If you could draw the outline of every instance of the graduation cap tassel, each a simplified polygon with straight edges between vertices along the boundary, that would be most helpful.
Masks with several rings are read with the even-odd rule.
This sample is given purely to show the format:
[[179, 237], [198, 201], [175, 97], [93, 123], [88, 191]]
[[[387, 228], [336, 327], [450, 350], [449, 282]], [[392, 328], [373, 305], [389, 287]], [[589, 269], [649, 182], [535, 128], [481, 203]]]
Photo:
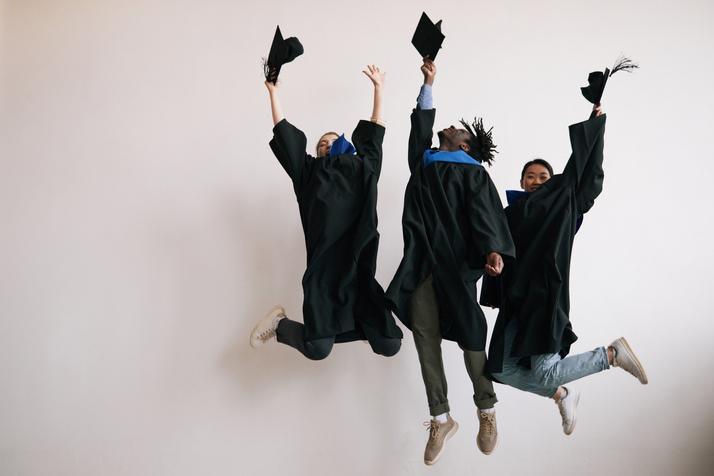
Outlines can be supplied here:
[[476, 159], [482, 162], [491, 165], [495, 157], [493, 156], [497, 153], [496, 146], [493, 142], [492, 134], [493, 126], [488, 130], [484, 129], [482, 118], [474, 118], [474, 122], [470, 125], [462, 119], [461, 124], [468, 130], [470, 134], [476, 138]]
[[610, 76], [619, 71], [624, 71], [630, 73], [635, 69], [639, 69], [639, 65], [635, 63], [630, 59], [626, 57], [621, 56], [616, 63], [612, 68], [610, 72]]

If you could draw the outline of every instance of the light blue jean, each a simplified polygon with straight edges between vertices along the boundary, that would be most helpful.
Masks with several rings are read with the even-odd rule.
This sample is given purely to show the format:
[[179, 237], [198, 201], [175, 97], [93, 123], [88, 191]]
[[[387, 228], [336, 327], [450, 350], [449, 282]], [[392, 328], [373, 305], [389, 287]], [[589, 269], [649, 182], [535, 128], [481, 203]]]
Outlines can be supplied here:
[[546, 397], [552, 397], [560, 386], [592, 374], [600, 372], [610, 368], [605, 347], [599, 347], [591, 351], [563, 358], [558, 354], [542, 354], [531, 356], [531, 369], [526, 368], [518, 364], [520, 358], [510, 356], [517, 329], [515, 319], [506, 326], [504, 340], [504, 358], [502, 372], [498, 373], [493, 373], [493, 377], [500, 382], [521, 390]]

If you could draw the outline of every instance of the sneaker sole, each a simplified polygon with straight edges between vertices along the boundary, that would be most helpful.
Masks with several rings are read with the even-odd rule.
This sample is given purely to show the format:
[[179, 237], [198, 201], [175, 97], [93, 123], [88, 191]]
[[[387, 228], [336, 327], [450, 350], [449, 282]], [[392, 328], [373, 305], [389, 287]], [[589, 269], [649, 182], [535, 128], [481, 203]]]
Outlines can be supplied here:
[[637, 369], [641, 376], [642, 377], [637, 379], [644, 385], [648, 383], [648, 379], [644, 368], [627, 341], [623, 336], [616, 341], [621, 344], [621, 348], [625, 351], [627, 355], [630, 359], [635, 365]]
[[572, 420], [573, 422], [569, 432], [565, 431], [565, 428], [564, 431], [565, 435], [569, 436], [573, 433], [577, 423], [577, 410], [579, 403], [580, 398], [580, 394], [578, 393], [576, 397], [575, 405], [573, 411], [573, 418]]
[[425, 464], [431, 466], [429, 465], [434, 465], [439, 459], [445, 448], [446, 444], [451, 437], [455, 434], [459, 427], [458, 423], [454, 422], [455, 424], [451, 431], [448, 432], [445, 437], [444, 444], [443, 444], [441, 449], [434, 459], [430, 462], [425, 461]]
[[255, 338], [258, 330], [263, 327], [266, 321], [270, 322], [278, 316], [282, 314], [285, 315], [285, 311], [283, 307], [279, 306], [274, 306], [253, 328], [251, 332], [249, 342], [251, 347], [258, 348], [265, 343], [259, 341]]

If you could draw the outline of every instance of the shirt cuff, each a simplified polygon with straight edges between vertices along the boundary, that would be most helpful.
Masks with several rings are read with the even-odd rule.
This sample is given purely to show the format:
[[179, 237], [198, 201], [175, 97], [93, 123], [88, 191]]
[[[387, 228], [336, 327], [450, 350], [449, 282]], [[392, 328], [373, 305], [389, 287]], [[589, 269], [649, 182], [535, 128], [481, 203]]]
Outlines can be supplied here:
[[417, 99], [417, 105], [418, 109], [423, 110], [429, 110], [434, 108], [433, 103], [432, 86], [428, 84], [422, 84], [419, 95]]

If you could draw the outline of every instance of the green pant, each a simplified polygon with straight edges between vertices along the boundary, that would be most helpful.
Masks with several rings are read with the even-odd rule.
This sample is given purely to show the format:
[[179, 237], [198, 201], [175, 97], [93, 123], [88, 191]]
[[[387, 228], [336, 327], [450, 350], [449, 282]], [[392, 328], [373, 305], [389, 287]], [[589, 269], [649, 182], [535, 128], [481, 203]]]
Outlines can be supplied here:
[[[433, 278], [430, 274], [417, 288], [413, 293], [410, 304], [412, 329], [426, 391], [431, 416], [449, 412], [449, 406], [447, 396], [447, 384], [443, 366], [441, 350], [441, 336], [439, 320], [439, 310], [433, 283]], [[493, 407], [497, 400], [491, 381], [484, 377], [486, 355], [485, 351], [470, 351], [462, 348], [466, 368], [474, 388], [474, 402], [479, 409], [488, 409]]]

